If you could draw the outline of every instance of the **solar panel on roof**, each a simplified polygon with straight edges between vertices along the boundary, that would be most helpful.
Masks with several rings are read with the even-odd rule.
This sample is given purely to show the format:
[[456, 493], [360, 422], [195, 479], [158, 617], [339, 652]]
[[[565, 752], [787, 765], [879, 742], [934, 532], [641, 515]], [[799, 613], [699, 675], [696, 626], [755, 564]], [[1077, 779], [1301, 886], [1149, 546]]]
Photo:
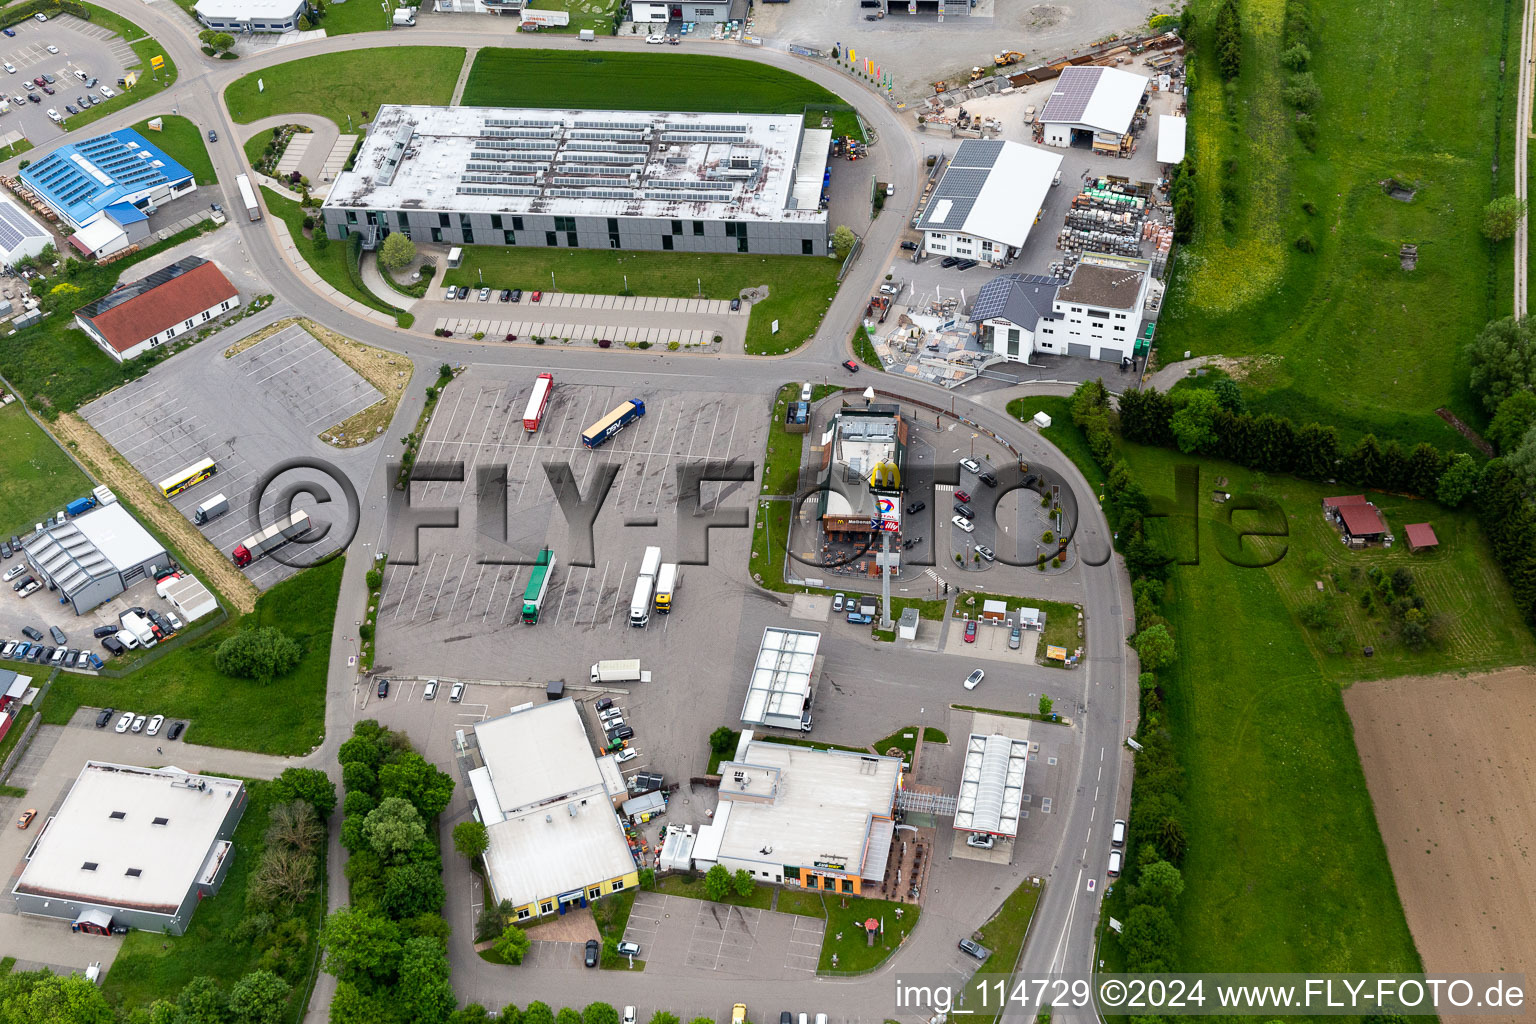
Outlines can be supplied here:
[[1064, 69], [1056, 87], [1046, 104], [1041, 116], [1042, 121], [1069, 122], [1081, 120], [1086, 110], [1104, 69], [1075, 67]]

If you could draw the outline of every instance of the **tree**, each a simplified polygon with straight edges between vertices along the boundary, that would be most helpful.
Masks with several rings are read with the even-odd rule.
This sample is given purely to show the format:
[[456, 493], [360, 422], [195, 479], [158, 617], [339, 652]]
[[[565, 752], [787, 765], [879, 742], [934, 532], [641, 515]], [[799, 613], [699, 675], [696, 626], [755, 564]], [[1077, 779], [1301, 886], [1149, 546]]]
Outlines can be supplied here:
[[1107, 413], [1110, 407], [1109, 395], [1101, 377], [1091, 381], [1084, 381], [1075, 389], [1071, 398], [1072, 417], [1074, 424], [1082, 428], [1098, 413]]
[[1536, 384], [1536, 343], [1530, 318], [1505, 317], [1488, 323], [1469, 345], [1468, 354], [1470, 366], [1469, 387], [1481, 400], [1490, 413], [1495, 412], [1504, 400], [1521, 390], [1531, 390]]
[[397, 272], [411, 263], [416, 258], [417, 250], [412, 240], [401, 232], [392, 232], [383, 240], [378, 252], [378, 261], [381, 267], [392, 272]]
[[1214, 24], [1218, 67], [1223, 78], [1229, 80], [1236, 78], [1240, 72], [1242, 51], [1242, 27], [1236, 0], [1224, 0], [1216, 14]]
[[1242, 413], [1246, 411], [1246, 403], [1238, 384], [1229, 377], [1221, 377], [1216, 380], [1210, 389], [1220, 407], [1234, 413]]
[[398, 984], [395, 990], [395, 999], [410, 1009], [409, 1019], [415, 1024], [444, 1024], [458, 1003], [449, 982], [450, 968], [444, 943], [432, 938], [412, 938], [405, 943], [402, 951]]
[[1522, 389], [1513, 392], [1500, 402], [1489, 426], [1483, 435], [1502, 454], [1508, 454], [1518, 446], [1528, 428], [1536, 423], [1536, 393]]
[[1383, 457], [1379, 443], [1373, 434], [1366, 434], [1360, 438], [1356, 445], [1344, 459], [1344, 476], [1360, 485], [1371, 486], [1382, 476]]
[[581, 1015], [582, 1024], [619, 1024], [619, 1015], [616, 1009], [610, 1004], [603, 1002], [593, 1002], [585, 1007]]
[[200, 976], [185, 984], [177, 998], [178, 1024], [225, 1024], [228, 1008], [227, 999], [213, 978], [205, 976]]
[[1440, 478], [1447, 467], [1448, 459], [1439, 449], [1425, 442], [1416, 445], [1408, 457], [1406, 471], [1406, 484], [1413, 493], [1421, 497], [1431, 497], [1435, 495]]
[[44, 971], [6, 975], [4, 989], [0, 991], [3, 1001], [0, 1011], [0, 1020], [8, 1024], [113, 1024], [114, 1014], [98, 987], [82, 975], [54, 975]]
[[1528, 431], [1515, 451], [1504, 460], [1508, 467], [1513, 473], [1522, 488], [1528, 493], [1536, 488], [1536, 427], [1532, 427]]
[[363, 833], [368, 842], [381, 859], [388, 862], [400, 857], [427, 838], [426, 828], [418, 811], [410, 802], [399, 796], [383, 799], [368, 815], [363, 824]]
[[272, 626], [241, 629], [218, 646], [214, 657], [215, 667], [223, 673], [240, 678], [249, 678], [266, 684], [291, 671], [297, 664], [302, 653], [299, 644]]
[[232, 49], [235, 44], [235, 40], [232, 34], [224, 32], [215, 32], [209, 41], [209, 45], [215, 50], [223, 52]]
[[301, 800], [275, 804], [269, 812], [269, 823], [265, 838], [268, 847], [286, 847], [306, 856], [317, 852], [325, 841], [326, 833], [313, 806]]
[[382, 764], [385, 753], [385, 730], [374, 720], [368, 719], [355, 723], [353, 735], [341, 744], [337, 753], [337, 759], [340, 764], [345, 765], [356, 762], [365, 763], [376, 769]]
[[523, 1014], [523, 1024], [554, 1024], [554, 1015], [549, 1006], [541, 1001], [534, 1001], [528, 1005]]
[[738, 869], [731, 877], [731, 887], [737, 896], [744, 899], [750, 897], [756, 888], [756, 882], [751, 873], [745, 869]]
[[555, 1018], [556, 1024], [581, 1024], [581, 1014], [573, 1008], [565, 1007], [557, 1013]]
[[733, 753], [738, 741], [739, 733], [723, 726], [713, 731], [710, 735], [709, 740], [711, 751], [723, 756]]
[[411, 861], [387, 868], [381, 907], [393, 919], [398, 921], [424, 914], [440, 913], [446, 900], [445, 891], [440, 869], [437, 865], [418, 861]]
[[649, 1020], [649, 1024], [681, 1024], [679, 1017], [677, 1015], [667, 1011], [657, 1010]]
[[248, 897], [257, 904], [268, 908], [291, 907], [303, 902], [315, 889], [315, 880], [318, 858], [312, 853], [305, 853], [290, 847], [273, 846], [265, 850], [256, 869], [251, 875], [248, 886]]
[[350, 797], [354, 792], [363, 794], [373, 800], [373, 792], [377, 787], [377, 771], [373, 765], [360, 761], [343, 764], [343, 785]]
[[705, 890], [707, 898], [717, 902], [726, 898], [731, 888], [731, 878], [728, 870], [719, 863], [710, 868], [705, 877]]
[[[493, 1019], [483, 1005], [471, 1002], [449, 1015], [448, 1024], [489, 1024]], [[510, 1006], [502, 1011], [499, 1020], [515, 1023], [520, 1019], [520, 1015], [515, 1006]]]
[[1295, 466], [1299, 474], [1317, 480], [1328, 479], [1334, 476], [1339, 455], [1337, 430], [1332, 427], [1310, 422], [1295, 433], [1297, 444]]
[[321, 819], [328, 819], [336, 806], [337, 800], [335, 785], [324, 771], [309, 768], [291, 767], [284, 770], [270, 785], [274, 800], [285, 802], [301, 799], [311, 805]]
[[307, 15], [301, 15], [299, 19], [298, 26], [298, 31], [310, 31], [313, 27], [312, 23]]
[[452, 777], [439, 771], [416, 752], [410, 750], [395, 762], [383, 765], [378, 772], [380, 795], [385, 798], [396, 797], [404, 798], [414, 805], [424, 819], [430, 819], [445, 809], [452, 797], [454, 782]]
[[1121, 937], [1121, 945], [1127, 955], [1127, 969], [1134, 972], [1158, 973], [1167, 971], [1172, 961], [1177, 932], [1169, 911], [1165, 907], [1149, 904], [1142, 904], [1131, 909], [1127, 915]]
[[1171, 910], [1178, 900], [1184, 889], [1182, 875], [1178, 868], [1166, 861], [1158, 860], [1142, 869], [1134, 893], [1138, 902], [1157, 905]]
[[211, 46], [212, 39], [216, 33], [212, 29], [208, 29], [199, 32], [197, 37], [199, 41], [205, 45]]
[[[521, 964], [531, 945], [525, 931], [514, 924], [509, 924], [495, 941], [494, 949], [496, 953], [512, 964]], [[532, 1013], [532, 1006], [528, 1011]]]
[[472, 860], [482, 855], [488, 847], [488, 831], [483, 823], [471, 820], [467, 820], [455, 825], [452, 836], [455, 849], [467, 859]]
[[1452, 455], [1446, 468], [1440, 477], [1435, 496], [1440, 503], [1448, 508], [1454, 509], [1460, 507], [1476, 486], [1479, 474], [1479, 470], [1472, 456], [1466, 453], [1457, 453]]
[[845, 225], [840, 225], [833, 231], [832, 238], [833, 252], [837, 259], [844, 260], [852, 250], [857, 240], [854, 232]]
[[324, 969], [342, 981], [365, 986], [390, 984], [396, 973], [402, 946], [400, 929], [396, 924], [371, 909], [345, 906], [329, 914], [321, 929], [320, 944], [324, 952]]
[[1159, 669], [1173, 663], [1176, 659], [1175, 641], [1165, 625], [1157, 624], [1139, 632], [1132, 638], [1132, 645], [1136, 649], [1143, 668], [1155, 672]]
[[230, 989], [229, 1008], [233, 1024], [281, 1024], [285, 1017], [291, 986], [272, 971], [258, 970], [245, 975]]
[[1190, 453], [1208, 451], [1215, 445], [1217, 438], [1213, 427], [1218, 404], [1216, 396], [1210, 390], [1189, 391], [1183, 405], [1174, 412], [1170, 424], [1176, 442], [1181, 452]]
[[1048, 716], [1052, 714], [1053, 702], [1051, 698], [1046, 694], [1042, 693], [1039, 700], [1039, 714], [1043, 716]]
[[1482, 232], [1489, 240], [1497, 242], [1510, 238], [1515, 234], [1520, 221], [1527, 215], [1527, 203], [1513, 194], [1496, 197], [1485, 206]]
[[393, 1019], [392, 1007], [383, 1005], [383, 1001], [368, 995], [351, 982], [341, 981], [337, 986], [330, 1010], [329, 1024], [376, 1024], [380, 1021]]

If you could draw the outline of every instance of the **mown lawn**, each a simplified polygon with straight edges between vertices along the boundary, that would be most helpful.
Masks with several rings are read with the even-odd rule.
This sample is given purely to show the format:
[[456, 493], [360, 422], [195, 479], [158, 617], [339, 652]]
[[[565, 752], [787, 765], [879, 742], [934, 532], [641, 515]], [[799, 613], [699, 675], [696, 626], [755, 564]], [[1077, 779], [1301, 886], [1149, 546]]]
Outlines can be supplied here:
[[[460, 47], [406, 47], [374, 48], [315, 55], [250, 73], [230, 84], [224, 94], [233, 120], [242, 124], [278, 114], [310, 113], [329, 118], [345, 132], [358, 130], [383, 103], [446, 105], [450, 102], [466, 51]], [[265, 91], [258, 91], [258, 78], [265, 82]], [[360, 9], [367, 6], [362, 0], [356, 0]]]
[[[270, 213], [284, 221], [296, 247], [310, 266], [329, 284], [345, 295], [373, 309], [393, 314], [397, 311], [356, 283], [348, 272], [347, 261], [351, 259], [351, 249], [345, 241], [332, 240], [322, 249], [317, 246], [313, 237], [305, 237], [303, 227], [304, 211], [300, 204], [280, 195], [271, 189], [261, 185], [262, 201]], [[315, 234], [321, 233], [320, 219], [316, 217]]]
[[1106, 476], [1094, 461], [1085, 437], [1072, 423], [1069, 399], [1057, 396], [1033, 396], [1010, 401], [1005, 409], [1009, 416], [1021, 421], [1028, 421], [1038, 412], [1045, 411], [1052, 419], [1052, 426], [1039, 432], [1067, 456], [1096, 490], [1096, 494], [1102, 493]]
[[[801, 383], [793, 382], [782, 386], [776, 397], [772, 410], [769, 437], [766, 445], [761, 494], [790, 495], [796, 493], [803, 454], [803, 443], [808, 434], [791, 434], [785, 428], [785, 417], [789, 402], [799, 400]], [[812, 391], [813, 404], [840, 389], [827, 385], [814, 385]]]
[[[772, 354], [794, 350], [813, 335], [837, 289], [837, 262], [821, 257], [737, 254], [704, 254], [487, 246], [465, 246], [462, 266], [446, 273], [442, 284], [509, 288], [617, 295], [627, 292], [632, 295], [723, 300], [738, 298], [745, 289], [767, 286], [770, 297], [752, 306], [745, 347], [752, 354]], [[771, 328], [776, 320], [780, 327], [776, 335]]]
[[[868, 970], [883, 962], [896, 951], [918, 922], [921, 912], [920, 906], [890, 901], [825, 893], [824, 898], [827, 914], [827, 922], [818, 970], [822, 973], [855, 973]], [[877, 936], [873, 947], [868, 944], [864, 924], [871, 918], [883, 924], [883, 934]]]
[[[1199, 215], [1195, 243], [1179, 257], [1157, 333], [1162, 359], [1217, 353], [1259, 360], [1248, 379], [1253, 410], [1335, 424], [1347, 439], [1368, 430], [1410, 445], [1425, 440], [1464, 449], [1466, 442], [1433, 414], [1443, 404], [1477, 425], [1486, 415], [1469, 397], [1462, 345], [1489, 319], [1509, 312], [1512, 243], [1489, 244], [1479, 233], [1483, 207], [1496, 192], [1512, 192], [1512, 126], [1515, 74], [1501, 74], [1500, 61], [1518, 65], [1518, 5], [1499, 3], [1465, 6], [1440, 0], [1383, 7], [1311, 3], [1316, 30], [1311, 67], [1322, 90], [1317, 150], [1310, 154], [1298, 141], [1280, 97], [1280, 2], [1242, 0], [1245, 44], [1233, 118], [1224, 113], [1223, 84], [1211, 60], [1201, 61], [1191, 102], [1190, 147], [1198, 163]], [[1231, 233], [1221, 226], [1221, 184], [1231, 161], [1239, 200]], [[1218, 0], [1193, 3], [1207, 53]], [[1390, 199], [1380, 183], [1394, 178], [1418, 190], [1410, 203]], [[1399, 270], [1398, 247], [1404, 242], [1419, 244], [1419, 261], [1412, 273]], [[1304, 235], [1317, 250], [1301, 253], [1294, 243]]]
[[216, 184], [217, 180], [213, 165], [205, 144], [203, 130], [185, 117], [167, 114], [159, 116], [162, 122], [162, 130], [157, 132], [148, 128], [149, 117], [135, 124], [133, 128], [194, 174], [196, 183], [201, 186]]
[[774, 911], [804, 916], [825, 918], [826, 913], [825, 901], [819, 892], [799, 889], [781, 888], [774, 906]]
[[35, 523], [74, 499], [90, 493], [93, 483], [69, 458], [50, 436], [34, 423], [19, 401], [0, 408], [0, 479], [5, 483], [0, 489], [0, 537], [25, 532]]
[[[655, 891], [665, 894], [706, 901], [704, 876], [701, 874], [691, 881], [683, 875], [671, 875], [657, 879]], [[718, 902], [725, 905], [768, 909], [773, 899], [774, 887], [766, 885], [757, 885], [748, 897], [742, 898], [732, 892]]]
[[[200, 902], [185, 935], [177, 937], [149, 931], [130, 931], [103, 982], [103, 992], [110, 1003], [125, 1011], [150, 1005], [158, 1000], [172, 1000], [187, 983], [199, 976], [212, 977], [225, 990], [258, 965], [259, 954], [255, 944], [235, 931], [247, 914], [246, 895], [251, 872], [259, 864], [272, 803], [269, 782], [247, 781], [248, 805], [234, 835], [235, 854], [218, 895]], [[296, 963], [309, 965], [325, 904], [323, 883], [316, 892], [286, 915], [296, 920], [307, 938]], [[302, 988], [307, 975], [297, 970], [286, 979], [296, 990], [280, 1019], [291, 1022], [302, 1016]], [[324, 877], [324, 848], [322, 844], [320, 876]]]
[[628, 53], [485, 48], [477, 54], [461, 101], [467, 106], [522, 106], [564, 109], [661, 110], [757, 113], [802, 113], [807, 104], [842, 104], [840, 98], [796, 74], [756, 62], [708, 55], [649, 52]]
[[[42, 710], [46, 724], [66, 724], [79, 706], [131, 708], [190, 720], [183, 742], [282, 755], [304, 755], [323, 740], [324, 705], [331, 638], [344, 561], [340, 558], [300, 573], [262, 594], [251, 614], [235, 619], [120, 679], [59, 673]], [[241, 627], [275, 626], [300, 643], [304, 654], [295, 670], [267, 685], [227, 676], [214, 667], [213, 656], [219, 644]]]
[[540, 0], [536, 9], [552, 11], [567, 11], [570, 16], [569, 26], [560, 27], [544, 27], [539, 31], [572, 34], [584, 29], [593, 30], [599, 38], [610, 35], [613, 27], [613, 13], [617, 5], [615, 0]]
[[[1017, 962], [1042, 890], [1027, 879], [1009, 895], [995, 914], [979, 930], [977, 941], [992, 954], [978, 967], [977, 974], [1006, 975], [1012, 972]], [[977, 1020], [996, 1020], [994, 1015], [979, 1014]]]

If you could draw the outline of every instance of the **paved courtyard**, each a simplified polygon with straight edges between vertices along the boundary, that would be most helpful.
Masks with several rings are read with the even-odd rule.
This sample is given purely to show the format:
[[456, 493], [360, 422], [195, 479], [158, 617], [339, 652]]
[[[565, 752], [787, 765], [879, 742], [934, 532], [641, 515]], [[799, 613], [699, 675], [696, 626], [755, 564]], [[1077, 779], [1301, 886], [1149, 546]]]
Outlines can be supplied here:
[[648, 969], [687, 974], [702, 972], [804, 982], [817, 968], [825, 920], [653, 893], [639, 892], [623, 938], [640, 944]]

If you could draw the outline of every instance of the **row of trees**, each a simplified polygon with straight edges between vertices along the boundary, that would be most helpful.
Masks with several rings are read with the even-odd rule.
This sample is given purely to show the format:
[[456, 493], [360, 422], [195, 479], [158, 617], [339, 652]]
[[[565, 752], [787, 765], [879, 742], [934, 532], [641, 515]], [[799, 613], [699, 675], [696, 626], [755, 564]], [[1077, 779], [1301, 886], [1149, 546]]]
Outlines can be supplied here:
[[[1322, 99], [1321, 88], [1310, 68], [1314, 38], [1309, 0], [1285, 0], [1280, 65], [1290, 74], [1282, 91], [1282, 100], [1295, 111], [1293, 122], [1299, 138], [1309, 151], [1315, 149], [1318, 133], [1313, 111]], [[1311, 250], [1298, 242], [1298, 249]]]
[[456, 1013], [446, 948], [449, 926], [441, 914], [445, 901], [441, 858], [432, 825], [451, 800], [455, 782], [412, 749], [406, 736], [364, 719], [338, 750], [345, 792], [340, 843], [350, 854], [345, 870], [352, 902], [328, 916], [321, 934], [325, 969], [339, 980], [331, 1011], [331, 1024], [363, 1024], [376, 1021], [403, 1024], [446, 1024]]
[[1155, 389], [1128, 392], [1120, 398], [1120, 432], [1127, 440], [1221, 457], [1264, 472], [1289, 473], [1313, 480], [1341, 479], [1360, 486], [1436, 499], [1448, 508], [1460, 507], [1476, 486], [1479, 472], [1476, 460], [1464, 453], [1447, 454], [1425, 442], [1406, 451], [1396, 440], [1381, 444], [1373, 434], [1364, 435], [1353, 447], [1344, 448], [1334, 427], [1313, 423], [1297, 427], [1287, 419], [1269, 414], [1254, 416], [1243, 409], [1239, 390], [1229, 380], [1209, 389], [1179, 389], [1165, 394]]
[[1242, 48], [1242, 23], [1236, 0], [1223, 0], [1216, 13], [1214, 24], [1216, 61], [1223, 79], [1230, 81], [1237, 78], [1241, 70]]

